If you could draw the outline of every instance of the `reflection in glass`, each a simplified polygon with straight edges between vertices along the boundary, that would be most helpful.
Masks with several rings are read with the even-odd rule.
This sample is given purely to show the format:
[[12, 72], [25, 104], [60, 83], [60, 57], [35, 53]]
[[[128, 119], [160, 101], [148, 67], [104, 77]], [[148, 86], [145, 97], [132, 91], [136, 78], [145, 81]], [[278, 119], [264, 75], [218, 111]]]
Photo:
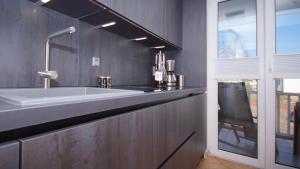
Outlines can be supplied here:
[[300, 79], [277, 79], [276, 82], [276, 148], [275, 146], [276, 152], [276, 163], [283, 165], [291, 166], [293, 167], [300, 168]]
[[256, 0], [227, 0], [229, 1], [220, 2], [219, 5], [218, 42], [218, 58], [237, 58], [252, 57], [256, 57]]
[[242, 80], [238, 81], [218, 81], [218, 102], [219, 106], [218, 115], [218, 126], [219, 130], [218, 147], [222, 150], [255, 158], [257, 158], [257, 125], [258, 109], [257, 105], [258, 101], [257, 94], [257, 80]]
[[276, 0], [276, 53], [279, 54], [300, 54], [300, 0]]

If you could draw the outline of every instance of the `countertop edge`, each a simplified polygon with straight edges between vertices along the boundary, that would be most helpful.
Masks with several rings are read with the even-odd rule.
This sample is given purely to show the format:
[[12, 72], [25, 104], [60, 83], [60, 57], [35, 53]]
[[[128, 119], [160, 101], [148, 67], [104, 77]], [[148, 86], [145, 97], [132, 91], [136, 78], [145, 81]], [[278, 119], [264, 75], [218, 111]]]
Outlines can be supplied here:
[[150, 103], [155, 102], [170, 100], [188, 96], [194, 94], [200, 94], [205, 92], [205, 89], [201, 88], [189, 88], [191, 89], [177, 90], [175, 91], [161, 92], [145, 93], [141, 95], [132, 96], [128, 97], [122, 97], [104, 100], [100, 100], [84, 102], [56, 105], [41, 107], [12, 110], [4, 111], [0, 112], [0, 132], [5, 132], [11, 130], [23, 128], [55, 121], [87, 115], [91, 114], [100, 113], [106, 111], [117, 109], [124, 108], [137, 105]]

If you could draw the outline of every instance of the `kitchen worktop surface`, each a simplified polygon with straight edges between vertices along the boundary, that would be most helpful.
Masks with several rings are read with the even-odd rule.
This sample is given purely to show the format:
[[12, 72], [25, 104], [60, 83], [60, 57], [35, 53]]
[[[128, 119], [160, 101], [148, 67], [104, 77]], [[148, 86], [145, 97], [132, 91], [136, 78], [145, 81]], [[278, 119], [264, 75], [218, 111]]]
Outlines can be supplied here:
[[190, 87], [188, 88], [179, 89], [175, 89], [168, 91], [155, 91], [149, 92], [149, 90], [143, 93], [134, 96], [118, 97], [107, 99], [103, 99], [80, 102], [73, 102], [57, 104], [48, 105], [22, 106], [14, 105], [0, 100], [0, 132], [4, 132], [8, 131], [42, 124], [61, 120], [95, 114], [108, 111], [130, 107], [135, 106], [149, 104], [158, 104], [165, 101], [177, 99], [189, 96], [190, 95], [204, 93], [207, 89], [199, 87], [195, 88]]

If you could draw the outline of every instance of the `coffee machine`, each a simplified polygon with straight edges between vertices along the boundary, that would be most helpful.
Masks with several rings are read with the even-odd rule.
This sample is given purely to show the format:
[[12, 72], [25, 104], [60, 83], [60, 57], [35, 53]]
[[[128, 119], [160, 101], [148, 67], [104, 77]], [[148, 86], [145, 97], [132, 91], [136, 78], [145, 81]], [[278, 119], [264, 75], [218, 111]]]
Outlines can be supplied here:
[[155, 80], [158, 84], [158, 87], [162, 87], [165, 81], [166, 81], [167, 75], [166, 69], [165, 66], [165, 54], [161, 51], [159, 51], [155, 56], [155, 66], [153, 66], [153, 75]]
[[167, 60], [166, 63], [167, 78], [166, 79], [166, 86], [176, 86], [176, 76], [174, 72], [175, 64], [175, 60]]

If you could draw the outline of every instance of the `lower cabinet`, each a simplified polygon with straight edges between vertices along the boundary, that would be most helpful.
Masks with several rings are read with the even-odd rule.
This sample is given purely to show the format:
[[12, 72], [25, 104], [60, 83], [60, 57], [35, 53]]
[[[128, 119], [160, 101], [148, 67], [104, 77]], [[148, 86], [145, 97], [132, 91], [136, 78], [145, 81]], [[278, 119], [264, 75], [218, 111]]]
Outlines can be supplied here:
[[18, 169], [19, 167], [19, 142], [15, 141], [17, 142], [12, 142], [0, 144], [0, 169]]
[[[47, 133], [26, 138], [20, 140], [21, 148], [21, 169], [115, 169], [156, 169], [160, 167], [167, 169], [195, 169], [205, 150], [206, 146], [206, 118], [204, 106], [205, 106], [205, 95], [198, 95], [146, 108], [99, 120]], [[181, 148], [180, 146], [189, 138], [189, 139]], [[174, 155], [173, 153], [180, 147], [180, 148]]]
[[149, 108], [110, 118], [93, 122], [54, 132], [21, 140], [22, 148], [22, 163], [21, 165], [22, 169], [96, 169], [152, 169], [152, 109]]
[[191, 124], [185, 124], [185, 131], [193, 131], [193, 135], [179, 148], [177, 152], [162, 165], [160, 169], [196, 169], [198, 165], [206, 150], [206, 128], [206, 94], [202, 94], [196, 96], [190, 97], [186, 99], [180, 100], [179, 99], [180, 103], [177, 103], [177, 110], [184, 109], [183, 114], [187, 115], [187, 117], [182, 117], [185, 122], [189, 122]]
[[196, 108], [194, 109], [198, 110], [197, 114], [196, 115], [197, 122], [196, 123], [196, 132], [195, 137], [196, 135], [196, 141], [197, 155], [199, 158], [200, 159], [204, 154], [206, 150], [207, 146], [207, 115], [206, 110], [207, 110], [206, 106], [207, 101], [206, 99], [207, 95], [206, 94], [202, 94], [196, 97], [196, 102], [200, 104], [195, 104]]
[[159, 169], [196, 169], [200, 159], [197, 155], [197, 150], [195, 149], [196, 139], [195, 135], [193, 135], [169, 160]]
[[156, 168], [160, 166], [185, 140], [196, 130], [196, 119], [195, 117], [198, 112], [197, 108], [194, 104], [199, 104], [197, 99], [198, 95], [193, 97], [189, 97], [184, 99], [182, 99], [157, 106], [156, 105], [156, 110], [154, 114], [153, 134], [154, 142], [154, 167]]

